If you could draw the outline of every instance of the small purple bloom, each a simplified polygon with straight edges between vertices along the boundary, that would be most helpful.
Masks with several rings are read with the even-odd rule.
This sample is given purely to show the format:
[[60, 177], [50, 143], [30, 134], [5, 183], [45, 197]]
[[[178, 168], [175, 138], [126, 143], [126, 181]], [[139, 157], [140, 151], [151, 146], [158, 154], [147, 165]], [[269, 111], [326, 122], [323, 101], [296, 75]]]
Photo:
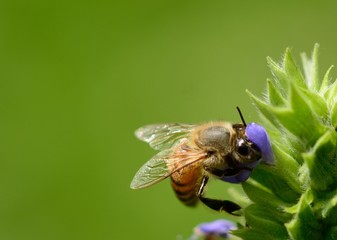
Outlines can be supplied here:
[[252, 169], [256, 166], [257, 166], [260, 161], [261, 160], [254, 162], [253, 163], [244, 165], [245, 168], [244, 168], [237, 173], [237, 174], [230, 176], [225, 176], [221, 177], [221, 180], [231, 183], [241, 183], [247, 180], [250, 176], [252, 172], [252, 170], [248, 170], [248, 168]]
[[270, 140], [266, 131], [261, 125], [254, 123], [249, 123], [246, 128], [246, 133], [248, 140], [249, 140], [255, 144], [260, 150], [262, 155], [262, 161], [269, 165], [273, 165], [276, 163], [275, 162]]
[[229, 236], [229, 231], [237, 229], [236, 225], [230, 221], [226, 220], [221, 219], [211, 222], [203, 223], [198, 225], [194, 230], [195, 233], [191, 239], [196, 239], [194, 238], [202, 236], [206, 239], [211, 239], [211, 237], [217, 237], [228, 238]]

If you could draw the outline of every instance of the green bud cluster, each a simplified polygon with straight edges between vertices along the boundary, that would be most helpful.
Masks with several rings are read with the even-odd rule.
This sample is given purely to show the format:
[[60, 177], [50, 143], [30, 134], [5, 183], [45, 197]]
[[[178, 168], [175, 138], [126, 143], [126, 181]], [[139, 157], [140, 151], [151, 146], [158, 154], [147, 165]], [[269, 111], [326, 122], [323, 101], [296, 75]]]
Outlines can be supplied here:
[[330, 67], [321, 80], [318, 73], [318, 44], [316, 44], [311, 56], [302, 55], [303, 73], [295, 63], [289, 49], [286, 50], [282, 63], [278, 64], [270, 58], [267, 59], [273, 77], [267, 80], [267, 89], [263, 98], [259, 98], [248, 92], [261, 117], [260, 124], [264, 126], [268, 133], [271, 141], [276, 162], [275, 166], [268, 166], [261, 164], [256, 168], [248, 181], [242, 184], [244, 191], [252, 202], [243, 211], [247, 225], [233, 232], [235, 235], [246, 239], [293, 239], [297, 240], [306, 239], [337, 239], [337, 166], [336, 155], [337, 133], [337, 81], [330, 82]]

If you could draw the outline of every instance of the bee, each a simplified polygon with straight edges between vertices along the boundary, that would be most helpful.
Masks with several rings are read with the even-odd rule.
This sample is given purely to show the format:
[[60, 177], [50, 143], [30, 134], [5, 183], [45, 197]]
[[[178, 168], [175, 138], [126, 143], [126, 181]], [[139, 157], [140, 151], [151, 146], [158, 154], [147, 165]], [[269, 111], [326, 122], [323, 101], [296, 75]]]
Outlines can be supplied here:
[[266, 130], [261, 126], [255, 123], [246, 124], [239, 108], [237, 108], [242, 121], [242, 123], [233, 124], [228, 122], [223, 122], [219, 121], [196, 125], [175, 123], [171, 124], [159, 124], [149, 125], [139, 128], [135, 133], [137, 138], [148, 143], [153, 148], [160, 151], [139, 169], [132, 181], [130, 187], [133, 189], [139, 189], [148, 187], [166, 178], [170, 177], [172, 187], [178, 199], [187, 206], [194, 206], [200, 201], [210, 208], [217, 211], [224, 211], [236, 216], [241, 207], [232, 201], [212, 199], [204, 196], [205, 187], [210, 177], [211, 176], [230, 183], [240, 183], [246, 181], [249, 177], [253, 169], [262, 161], [269, 165], [274, 163], [271, 145]]

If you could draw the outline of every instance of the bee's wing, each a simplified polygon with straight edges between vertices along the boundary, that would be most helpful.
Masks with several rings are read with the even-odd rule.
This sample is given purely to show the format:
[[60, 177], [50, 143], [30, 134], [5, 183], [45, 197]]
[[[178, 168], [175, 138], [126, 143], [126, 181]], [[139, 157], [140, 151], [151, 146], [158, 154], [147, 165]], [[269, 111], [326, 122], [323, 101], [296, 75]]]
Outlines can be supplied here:
[[149, 125], [139, 128], [135, 133], [136, 137], [141, 140], [148, 143], [153, 148], [157, 150], [167, 149], [171, 147], [179, 140], [187, 136], [193, 129], [196, 125], [184, 124], [173, 123], [171, 124], [157, 124]]
[[[130, 188], [135, 189], [144, 188], [152, 185], [168, 177], [175, 172], [188, 165], [196, 162], [205, 159], [206, 153], [200, 150], [188, 148], [182, 148], [180, 144], [178, 147], [174, 147], [170, 149], [163, 150], [153, 157], [140, 168], [134, 177], [131, 183]], [[181, 141], [186, 141], [186, 139], [182, 139]]]

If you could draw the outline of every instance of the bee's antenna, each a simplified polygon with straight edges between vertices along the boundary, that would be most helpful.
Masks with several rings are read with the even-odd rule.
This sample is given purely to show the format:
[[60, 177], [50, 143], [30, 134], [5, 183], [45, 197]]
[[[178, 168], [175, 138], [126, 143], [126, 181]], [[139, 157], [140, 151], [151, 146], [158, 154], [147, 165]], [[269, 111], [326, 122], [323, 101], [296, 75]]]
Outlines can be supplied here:
[[239, 113], [241, 119], [244, 126], [246, 127], [246, 123], [245, 122], [242, 114], [239, 107], [238, 106], [236, 107]]

